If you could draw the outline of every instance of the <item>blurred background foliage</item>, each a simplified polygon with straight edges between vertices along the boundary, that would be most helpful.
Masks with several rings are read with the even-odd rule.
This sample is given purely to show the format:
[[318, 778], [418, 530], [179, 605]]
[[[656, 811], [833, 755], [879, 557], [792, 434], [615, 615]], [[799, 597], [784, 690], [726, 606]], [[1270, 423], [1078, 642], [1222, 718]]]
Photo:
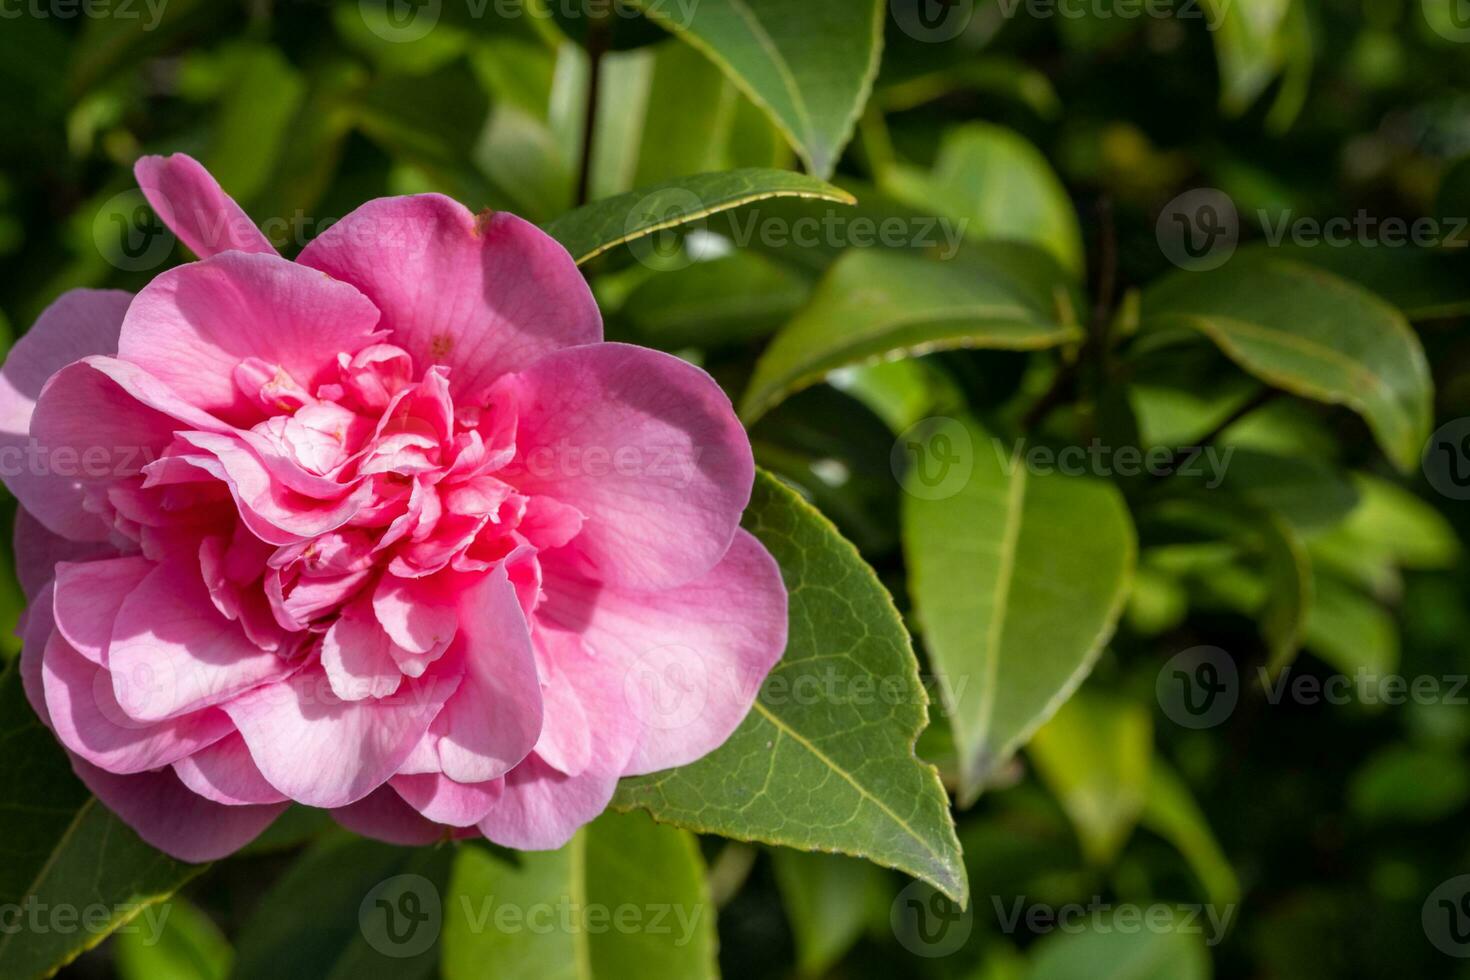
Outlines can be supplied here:
[[[967, 792], [942, 710], [920, 746], [970, 806], [956, 810], [974, 897], [969, 938], [943, 957], [890, 925], [901, 876], [852, 859], [702, 840], [719, 915], [719, 964], [727, 976], [1208, 977], [1470, 976], [1426, 939], [1420, 907], [1439, 882], [1470, 870], [1470, 692], [1397, 705], [1268, 697], [1255, 668], [1304, 648], [1289, 678], [1395, 674], [1441, 679], [1443, 694], [1470, 669], [1466, 505], [1434, 492], [1413, 464], [1397, 472], [1352, 411], [1281, 397], [1222, 428], [1257, 386], [1207, 343], [1133, 344], [1124, 367], [1056, 386], [1067, 365], [1045, 352], [952, 349], [878, 366], [851, 366], [765, 410], [751, 431], [759, 462], [801, 487], [845, 532], [909, 612], [901, 484], [890, 465], [895, 434], [925, 415], [973, 413], [993, 432], [1011, 432], [1052, 388], [1061, 394], [1029, 422], [1041, 443], [1179, 446], [1210, 437], [1237, 452], [1217, 493], [1122, 481], [1141, 549], [1119, 629], [1081, 690], [1023, 753], [985, 774], [983, 794]], [[1271, 226], [1282, 218], [1432, 217], [1462, 236], [1470, 204], [1470, 28], [1453, 0], [1190, 0], [1155, 16], [1120, 16], [1122, 0], [1095, 0], [1062, 17], [1033, 4], [983, 0], [955, 38], [932, 44], [903, 31], [897, 9], [884, 11], [882, 68], [832, 179], [859, 198], [855, 214], [963, 219], [968, 242], [1027, 241], [1080, 285], [1124, 339], [1137, 326], [1138, 290], [1175, 269], [1157, 230], [1168, 203], [1190, 188], [1218, 188], [1239, 212], [1242, 255], [1271, 248]], [[444, 0], [438, 25], [415, 40], [396, 40], [388, 6], [338, 0], [169, 0], [134, 17], [6, 15], [0, 26], [0, 328], [13, 337], [65, 288], [141, 285], [184, 251], [158, 252], [129, 169], [140, 153], [186, 151], [200, 159], [290, 256], [334, 218], [372, 196], [431, 190], [545, 223], [576, 205], [590, 71], [585, 18], [498, 14], [499, 6]], [[771, 335], [844, 294], [818, 287], [848, 243], [732, 242], [744, 214], [790, 222], [831, 208], [775, 201], [708, 225], [645, 262], [621, 248], [586, 265], [613, 337], [671, 350], [706, 366], [738, 401]], [[602, 58], [586, 196], [594, 200], [693, 173], [757, 166], [798, 169], [804, 164], [773, 121], [700, 52], [644, 21], [623, 19]], [[261, 918], [333, 916], [332, 871], [302, 871], [300, 863], [391, 861], [330, 835], [306, 818], [189, 886], [156, 947], [121, 935], [71, 969], [130, 978], [327, 975], [311, 945], [334, 941]], [[1424, 249], [1358, 242], [1297, 254], [1373, 290], [1413, 321], [1435, 380], [1435, 425], [1470, 415], [1470, 261], [1452, 239]], [[1027, 905], [1203, 903], [1230, 920], [1226, 933], [1066, 932], [1006, 924], [1018, 898]], [[1198, 730], [1177, 723], [1155, 695], [1161, 670], [1176, 654], [1204, 645], [1224, 649], [1241, 671], [1240, 705], [1222, 723]], [[22, 602], [6, 561], [0, 591], [7, 626]], [[1296, 589], [1286, 641], [1271, 632], [1273, 610]], [[307, 908], [291, 882], [316, 881]]]

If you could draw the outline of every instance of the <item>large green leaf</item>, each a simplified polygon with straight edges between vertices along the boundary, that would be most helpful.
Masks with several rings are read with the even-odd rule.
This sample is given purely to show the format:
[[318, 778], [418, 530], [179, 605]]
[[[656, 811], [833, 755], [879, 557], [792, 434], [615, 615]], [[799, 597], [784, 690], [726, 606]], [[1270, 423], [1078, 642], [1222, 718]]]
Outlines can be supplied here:
[[851, 948], [877, 913], [885, 913], [891, 900], [887, 873], [872, 864], [837, 855], [811, 854], [782, 848], [772, 853], [772, 864], [796, 948], [796, 965], [802, 975], [812, 977], [823, 976]]
[[1365, 418], [1387, 455], [1404, 472], [1416, 466], [1432, 425], [1432, 384], [1423, 348], [1401, 313], [1363, 289], [1316, 268], [1257, 255], [1242, 255], [1215, 271], [1177, 273], [1152, 286], [1143, 296], [1143, 316], [1146, 329], [1188, 328], [1206, 335], [1240, 366], [1264, 382], [1308, 398], [1351, 407]]
[[457, 911], [441, 902], [452, 855], [446, 848], [405, 848], [359, 839], [338, 831], [315, 844], [296, 861], [265, 895], [239, 935], [235, 980], [344, 980], [375, 977], [409, 980], [432, 975], [442, 918]]
[[845, 204], [855, 203], [851, 195], [829, 184], [799, 173], [771, 169], [751, 168], [698, 175], [668, 181], [590, 204], [555, 219], [544, 227], [582, 264], [616, 246], [697, 221], [713, 214], [776, 197], [810, 198]]
[[0, 680], [0, 809], [5, 815], [5, 832], [0, 835], [0, 907], [20, 907], [27, 916], [33, 907], [48, 915], [54, 910], [72, 909], [74, 926], [85, 920], [87, 927], [0, 931], [0, 980], [48, 975], [142, 914], [154, 922], [154, 907], [205, 867], [176, 862], [144, 843], [134, 832], [90, 795], [72, 774], [66, 756], [26, 702], [17, 668], [12, 666]]
[[113, 948], [119, 980], [224, 980], [229, 976], [234, 950], [213, 921], [192, 903], [176, 896], [167, 904], [168, 914], [156, 935], [143, 930], [122, 932], [117, 935]]
[[517, 854], [514, 863], [479, 847], [463, 847], [455, 861], [447, 895], [442, 970], [447, 980], [595, 980], [642, 976], [690, 980], [716, 977], [714, 912], [696, 839], [684, 831], [654, 824], [641, 814], [609, 814], [588, 825], [559, 851]]
[[958, 902], [967, 900], [968, 887], [946, 796], [934, 769], [916, 758], [913, 745], [927, 722], [927, 700], [908, 637], [891, 598], [871, 570], [825, 518], [779, 481], [760, 473], [745, 522], [779, 562], [790, 596], [789, 646], [744, 722], [721, 748], [689, 766], [624, 780], [613, 803], [620, 808], [646, 807], [656, 818], [698, 831], [810, 850], [841, 852], [893, 867], [932, 883]]
[[774, 339], [760, 359], [741, 402], [741, 415], [749, 422], [792, 393], [817, 382], [837, 368], [940, 350], [965, 347], [1013, 350], [1034, 350], [1082, 340], [1075, 313], [1079, 301], [1059, 267], [1042, 252], [1022, 245], [990, 243], [968, 247], [949, 259], [933, 259], [886, 250], [854, 248], [837, 261], [823, 279], [809, 304]]
[[1287, 240], [1274, 243], [1260, 242], [1241, 249], [1236, 256], [1265, 254], [1314, 266], [1356, 283], [1396, 306], [1412, 321], [1450, 317], [1470, 312], [1470, 265], [1461, 248], [1391, 247], [1386, 243], [1371, 242], [1294, 243]]
[[1082, 238], [1075, 210], [1067, 191], [1043, 155], [1023, 137], [1003, 127], [977, 123], [950, 130], [945, 136], [931, 173], [900, 164], [885, 170], [879, 183], [886, 192], [916, 207], [964, 222], [964, 231], [970, 238], [1024, 241], [1049, 251], [1066, 269], [1079, 277], [1083, 269]]
[[1147, 800], [1140, 821], [1142, 826], [1171, 842], [1189, 864], [1203, 886], [1210, 902], [1220, 908], [1230, 907], [1240, 900], [1240, 885], [1234, 870], [1223, 853], [1204, 814], [1181, 777], [1156, 755], [1151, 764]]
[[[1045, 472], [1031, 472], [1025, 462], [1025, 443], [1002, 443], [970, 421], [965, 424], [973, 464], [968, 478], [949, 496], [907, 493], [903, 502], [903, 539], [915, 611], [953, 731], [959, 760], [959, 797], [966, 806], [979, 795], [987, 778], [1019, 749], [1083, 680], [1115, 628], [1129, 590], [1138, 545], [1123, 497], [1111, 483]], [[916, 451], [937, 456], [943, 432], [920, 432]], [[912, 480], [936, 460], [917, 458]], [[964, 455], [963, 443], [950, 451]]]
[[712, 59], [748, 97], [765, 109], [801, 156], [811, 173], [829, 178], [867, 100], [879, 65], [885, 4], [880, 0], [707, 0], [687, 4], [634, 0], [650, 17]]
[[1200, 934], [1217, 941], [1223, 913], [1232, 912], [1211, 907], [1205, 910], [1217, 918], [1208, 920], [1192, 911], [1178, 918], [1178, 926], [1161, 931], [1155, 928], [1138, 928], [1126, 922], [1106, 918], [1081, 931], [1058, 931], [1042, 939], [1034, 947], [1025, 980], [1208, 980], [1212, 975], [1211, 960]]
[[1151, 716], [1142, 706], [1106, 695], [1075, 696], [1034, 736], [1028, 751], [1043, 781], [1055, 795], [1075, 827], [1085, 855], [1095, 864], [1104, 865], [1112, 860], [1127, 841], [1146, 806], [1150, 785], [1150, 768], [1153, 755]]

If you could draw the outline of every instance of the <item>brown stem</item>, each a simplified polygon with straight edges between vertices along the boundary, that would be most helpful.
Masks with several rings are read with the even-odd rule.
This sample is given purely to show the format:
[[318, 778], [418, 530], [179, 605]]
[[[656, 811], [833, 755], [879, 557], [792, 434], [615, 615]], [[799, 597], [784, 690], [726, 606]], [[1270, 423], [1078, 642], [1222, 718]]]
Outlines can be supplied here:
[[595, 131], [602, 73], [602, 61], [610, 46], [611, 34], [609, 22], [604, 15], [589, 19], [586, 41], [586, 48], [589, 60], [589, 69], [581, 155], [576, 193], [576, 206], [580, 207], [588, 203], [589, 197]]

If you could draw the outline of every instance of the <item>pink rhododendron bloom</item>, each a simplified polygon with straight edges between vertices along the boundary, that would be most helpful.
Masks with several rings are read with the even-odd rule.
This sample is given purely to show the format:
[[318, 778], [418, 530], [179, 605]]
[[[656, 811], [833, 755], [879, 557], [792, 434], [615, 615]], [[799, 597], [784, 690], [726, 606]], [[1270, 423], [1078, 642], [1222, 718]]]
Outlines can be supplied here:
[[0, 378], [0, 463], [22, 510], [16, 534], [18, 567], [30, 599], [22, 667], [28, 695], [91, 790], [151, 843], [186, 861], [222, 857], [257, 835], [291, 801], [328, 809], [349, 829], [403, 844], [474, 833], [525, 850], [558, 847], [606, 806], [620, 777], [685, 764], [717, 748], [737, 726], [785, 645], [786, 597], [776, 563], [738, 523], [754, 481], [751, 448], [726, 396], [704, 372], [665, 353], [605, 342], [592, 293], [565, 250], [537, 228], [507, 213], [476, 215], [438, 194], [374, 200], [323, 232], [292, 262], [280, 256], [194, 159], [143, 158], [136, 175], [153, 207], [200, 261], [162, 273], [136, 295], [79, 289], [61, 297], [14, 347]]

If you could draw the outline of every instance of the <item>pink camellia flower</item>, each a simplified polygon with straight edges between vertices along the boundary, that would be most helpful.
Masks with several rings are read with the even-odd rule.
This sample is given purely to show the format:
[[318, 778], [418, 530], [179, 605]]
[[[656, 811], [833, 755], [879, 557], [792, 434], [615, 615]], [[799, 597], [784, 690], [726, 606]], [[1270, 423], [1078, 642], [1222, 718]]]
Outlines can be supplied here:
[[62, 296], [15, 346], [0, 377], [0, 467], [22, 507], [16, 534], [18, 567], [29, 598], [22, 669], [28, 695], [90, 789], [152, 844], [186, 861], [222, 857], [256, 836], [291, 801], [328, 809], [349, 829], [405, 845], [474, 832], [515, 849], [555, 848], [606, 807], [619, 777], [685, 764], [717, 748], [739, 723], [786, 642], [786, 596], [776, 563], [737, 523], [753, 486], [752, 450], [727, 398], [704, 372], [665, 353], [603, 341], [599, 310], [567, 251], [534, 226], [506, 213], [476, 215], [436, 194], [372, 200], [324, 232], [287, 262], [192, 158], [143, 158], [135, 172], [153, 208], [201, 260], [163, 273], [136, 295], [79, 289]]

